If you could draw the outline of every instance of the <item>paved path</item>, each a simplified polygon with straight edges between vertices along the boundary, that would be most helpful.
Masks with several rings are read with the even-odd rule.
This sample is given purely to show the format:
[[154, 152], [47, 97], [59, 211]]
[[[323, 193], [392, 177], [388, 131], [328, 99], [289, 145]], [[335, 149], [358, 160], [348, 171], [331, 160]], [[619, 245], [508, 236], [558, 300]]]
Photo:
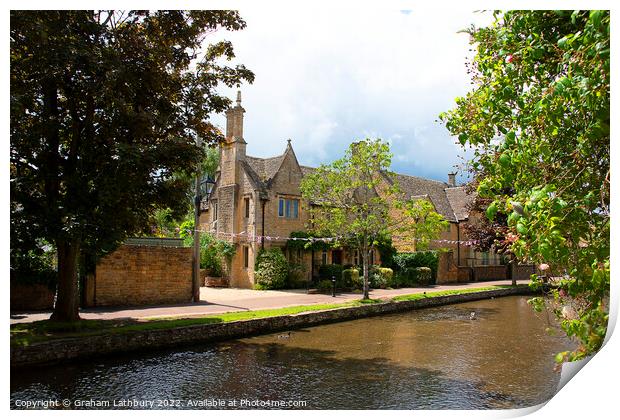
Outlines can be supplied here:
[[[80, 316], [84, 319], [137, 319], [178, 316], [189, 317], [230, 312], [277, 308], [304, 305], [327, 303], [341, 303], [354, 300], [361, 299], [361, 293], [337, 293], [335, 298], [328, 294], [307, 294], [305, 290], [259, 291], [255, 290], [230, 288], [222, 289], [202, 287], [201, 292], [201, 302], [185, 304], [152, 306], [135, 308], [117, 307], [87, 308], [81, 311]], [[511, 280], [470, 283], [461, 283], [457, 285], [438, 285], [416, 288], [406, 288], [390, 290], [373, 290], [369, 293], [371, 298], [385, 298], [416, 293], [445, 290], [452, 290], [511, 284]], [[51, 312], [11, 312], [11, 324], [49, 319]], [[528, 284], [530, 280], [522, 280], [519, 284]]]

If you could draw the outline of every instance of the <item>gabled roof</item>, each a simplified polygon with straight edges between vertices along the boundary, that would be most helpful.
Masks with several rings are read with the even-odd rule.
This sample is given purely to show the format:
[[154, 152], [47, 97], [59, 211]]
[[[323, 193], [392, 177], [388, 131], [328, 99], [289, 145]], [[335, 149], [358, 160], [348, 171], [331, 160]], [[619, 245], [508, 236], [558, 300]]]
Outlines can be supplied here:
[[[450, 187], [447, 183], [403, 174], [395, 174], [395, 178], [407, 199], [416, 198], [425, 198], [432, 202], [437, 212], [443, 216], [447, 221], [455, 222], [467, 219], [468, 215], [467, 205], [474, 198], [467, 194], [464, 187]], [[257, 189], [264, 191], [268, 189], [271, 181], [277, 173], [286, 155], [289, 151], [293, 153], [290, 143], [284, 153], [280, 156], [265, 158], [246, 156], [246, 161], [244, 167], [248, 176]], [[300, 165], [303, 177], [315, 171], [314, 167]]]
[[259, 177], [261, 181], [266, 183], [273, 178], [276, 174], [281, 165], [286, 153], [279, 156], [267, 158], [261, 158], [249, 156], [246, 156], [246, 161], [248, 164]]
[[308, 175], [312, 173], [316, 170], [316, 168], [307, 166], [300, 165], [300, 167], [302, 171], [302, 175], [304, 176]]
[[474, 196], [466, 192], [465, 187], [452, 187], [445, 190], [448, 200], [455, 214], [459, 221], [467, 219], [469, 215], [468, 205], [474, 200]]
[[457, 222], [456, 218], [445, 191], [449, 187], [446, 183], [408, 175], [400, 174], [395, 174], [395, 179], [398, 183], [406, 198], [416, 197], [426, 195], [430, 198], [438, 213], [442, 215], [448, 221]]

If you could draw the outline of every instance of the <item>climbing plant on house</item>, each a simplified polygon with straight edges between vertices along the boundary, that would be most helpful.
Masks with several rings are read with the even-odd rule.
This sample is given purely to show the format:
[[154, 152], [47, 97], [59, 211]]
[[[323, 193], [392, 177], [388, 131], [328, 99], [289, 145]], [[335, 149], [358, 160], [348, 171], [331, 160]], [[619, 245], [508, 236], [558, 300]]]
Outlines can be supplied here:
[[[493, 221], [499, 213], [507, 215], [509, 249], [520, 259], [538, 262], [550, 275], [559, 277], [559, 288], [548, 302], [555, 312], [566, 334], [580, 340], [579, 348], [558, 354], [557, 361], [580, 359], [598, 350], [602, 344], [607, 330], [609, 301], [610, 270], [610, 11], [520, 11], [496, 12], [494, 24], [483, 28], [470, 28], [469, 33], [477, 54], [469, 68], [475, 88], [464, 97], [456, 99], [456, 107], [440, 116], [448, 129], [464, 145], [473, 146], [475, 154], [471, 165], [478, 181], [478, 194], [490, 201], [486, 208], [487, 217]], [[544, 301], [537, 299], [532, 302], [541, 310]]]

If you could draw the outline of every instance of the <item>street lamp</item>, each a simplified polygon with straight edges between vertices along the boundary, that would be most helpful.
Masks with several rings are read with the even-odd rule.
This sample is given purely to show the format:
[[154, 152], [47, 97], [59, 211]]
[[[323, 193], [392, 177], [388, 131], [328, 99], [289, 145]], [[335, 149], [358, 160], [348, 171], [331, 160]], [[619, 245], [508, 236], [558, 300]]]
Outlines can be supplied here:
[[209, 199], [215, 185], [215, 181], [216, 180], [212, 179], [208, 174], [206, 178], [202, 180], [201, 185], [201, 194], [202, 194], [206, 197], [207, 203]]
[[196, 188], [194, 200], [195, 208], [194, 232], [193, 267], [193, 285], [192, 289], [194, 302], [200, 302], [200, 289], [201, 285], [200, 278], [200, 233], [199, 229], [202, 198], [202, 194], [204, 191], [207, 201], [208, 201], [216, 182], [208, 176], [201, 181], [199, 175], [196, 179]]
[[[194, 218], [194, 235], [193, 258], [192, 298], [194, 302], [200, 302], [200, 296], [200, 234], [199, 230], [202, 198], [202, 185], [205, 185], [204, 191], [208, 200], [213, 188], [215, 182], [209, 177], [201, 181], [200, 171], [201, 173], [201, 166], [199, 162], [197, 169], [198, 174], [195, 181], [195, 192], [194, 203], [195, 207]], [[202, 142], [199, 137], [197, 140], [197, 146], [202, 148]]]

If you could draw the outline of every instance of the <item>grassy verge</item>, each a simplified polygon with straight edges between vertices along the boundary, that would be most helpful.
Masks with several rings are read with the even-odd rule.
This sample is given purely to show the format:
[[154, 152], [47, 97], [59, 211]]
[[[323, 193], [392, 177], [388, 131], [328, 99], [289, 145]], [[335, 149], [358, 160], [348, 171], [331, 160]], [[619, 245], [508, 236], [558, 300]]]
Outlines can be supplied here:
[[456, 290], [449, 290], [432, 292], [424, 293], [419, 293], [407, 295], [396, 296], [392, 300], [396, 302], [403, 301], [413, 301], [422, 299], [426, 298], [444, 296], [486, 291], [503, 289], [515, 287], [514, 286], [506, 285], [504, 286], [489, 286], [485, 287], [475, 288]]
[[380, 300], [372, 300], [368, 302], [362, 301], [355, 301], [338, 304], [323, 304], [296, 306], [283, 308], [249, 311], [233, 312], [193, 318], [181, 317], [175, 317], [121, 320], [82, 320], [71, 323], [54, 322], [47, 320], [25, 323], [13, 324], [10, 329], [11, 345], [24, 346], [35, 343], [55, 339], [126, 333], [128, 332], [167, 329], [189, 326], [231, 322], [243, 320], [298, 314], [299, 313], [357, 306], [369, 303], [375, 303]]
[[[193, 318], [181, 317], [117, 320], [82, 320], [72, 323], [63, 323], [46, 320], [29, 323], [12, 324], [10, 330], [11, 346], [26, 346], [34, 343], [57, 339], [126, 333], [135, 331], [162, 330], [180, 327], [232, 322], [236, 321], [271, 317], [358, 306], [366, 304], [375, 304], [384, 302], [380, 299], [368, 299], [335, 304], [322, 304], [295, 306], [282, 308], [248, 311], [233, 312]], [[501, 289], [512, 286], [489, 286], [489, 287], [422, 293], [393, 297], [391, 301], [406, 301], [417, 300], [432, 297]]]

